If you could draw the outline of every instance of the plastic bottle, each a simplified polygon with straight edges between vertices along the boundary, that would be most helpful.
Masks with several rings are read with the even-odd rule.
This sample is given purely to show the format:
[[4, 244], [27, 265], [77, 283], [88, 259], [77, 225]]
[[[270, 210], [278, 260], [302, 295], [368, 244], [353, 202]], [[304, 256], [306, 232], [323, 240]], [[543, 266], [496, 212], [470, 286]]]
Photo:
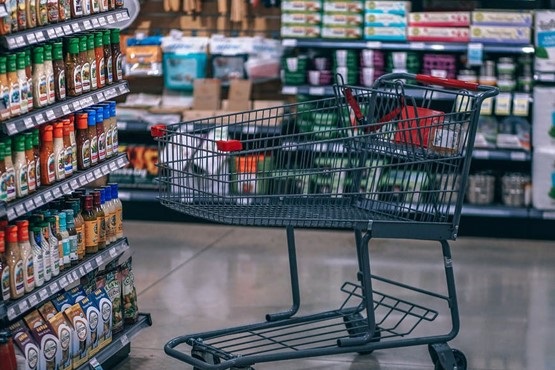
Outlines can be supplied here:
[[98, 252], [98, 237], [99, 227], [96, 213], [94, 212], [93, 205], [93, 197], [90, 195], [86, 195], [84, 198], [84, 206], [82, 214], [84, 220], [85, 240], [85, 246], [87, 254], [94, 253]]
[[96, 110], [87, 110], [88, 128], [88, 136], [90, 143], [90, 154], [91, 166], [97, 165], [98, 161], [98, 138], [96, 128]]
[[33, 91], [33, 104], [35, 108], [39, 108], [44, 107], [48, 105], [47, 84], [47, 80], [45, 71], [44, 66], [44, 48], [40, 46], [33, 49], [33, 83], [32, 87]]
[[32, 129], [33, 139], [33, 152], [35, 163], [35, 174], [36, 188], [39, 189], [41, 185], [40, 157], [39, 130], [40, 129], [34, 129], [33, 131]]
[[43, 127], [42, 142], [40, 148], [40, 161], [41, 185], [49, 185], [53, 184], [56, 180], [56, 159], [54, 154], [53, 135], [53, 125], [47, 125]]
[[4, 121], [11, 117], [10, 106], [10, 92], [8, 76], [7, 69], [7, 60], [6, 56], [0, 56], [0, 120]]
[[72, 0], [71, 3], [72, 6], [71, 11], [71, 17], [73, 18], [77, 18], [83, 16], [83, 0]]
[[106, 216], [101, 206], [102, 192], [97, 190], [93, 192], [94, 211], [95, 211], [98, 223], [98, 250], [102, 250], [106, 248]]
[[30, 194], [36, 191], [37, 186], [36, 185], [36, 166], [35, 157], [33, 149], [33, 132], [28, 132], [24, 134], [25, 146], [25, 153], [27, 162], [28, 184], [28, 191]]
[[44, 44], [44, 65], [45, 73], [47, 81], [47, 94], [48, 104], [52, 104], [56, 102], [56, 96], [55, 79], [52, 58], [52, 44]]
[[25, 56], [25, 71], [27, 82], [27, 89], [28, 87], [27, 96], [27, 101], [28, 111], [32, 111], [33, 109], [33, 87], [32, 89], [33, 83], [32, 75], [31, 60], [31, 53], [30, 49], [26, 49], [24, 52]]
[[23, 269], [24, 289], [25, 293], [31, 292], [35, 287], [34, 257], [33, 251], [31, 245], [29, 241], [29, 222], [26, 220], [23, 220], [16, 222], [18, 229], [18, 241], [20, 252], [21, 258], [23, 262]]
[[15, 177], [15, 169], [13, 164], [12, 155], [12, 138], [8, 137], [4, 139], [5, 148], [4, 149], [4, 159], [6, 170], [5, 175], [6, 173], [6, 181], [7, 187], [6, 186], [7, 202], [14, 200], [16, 198]]
[[77, 38], [70, 38], [68, 42], [67, 52], [65, 58], [65, 65], [67, 86], [67, 90], [66, 92], [68, 96], [78, 96], [82, 94], [81, 71], [81, 66], [79, 63], [79, 43]]
[[88, 130], [88, 117], [87, 113], [82, 112], [76, 114], [77, 126], [76, 142], [77, 146], [77, 165], [79, 170], [84, 170], [90, 167], [91, 163], [91, 159], [90, 142]]
[[115, 207], [116, 215], [116, 238], [119, 239], [123, 237], [123, 216], [122, 209], [123, 211], [122, 203], [118, 196], [118, 183], [110, 183], [111, 188], [112, 192], [112, 201]]
[[64, 209], [63, 211], [66, 215], [66, 224], [67, 232], [69, 236], [70, 252], [70, 261], [71, 265], [75, 265], [79, 262], [78, 253], [78, 247], [77, 232], [75, 226], [75, 222], [74, 213], [73, 209]]
[[25, 52], [18, 52], [16, 55], [16, 62], [17, 74], [19, 82], [20, 94], [20, 114], [24, 114], [29, 111], [28, 106], [28, 97], [29, 87], [26, 73], [26, 69], [25, 65], [26, 61]]
[[111, 34], [111, 45], [113, 68], [113, 81], [116, 82], [123, 80], [123, 55], [120, 49], [120, 29], [112, 29]]
[[53, 148], [54, 156], [56, 167], [56, 180], [59, 181], [65, 179], [65, 164], [64, 160], [65, 156], [65, 151], [63, 139], [63, 123], [54, 123], [54, 135]]
[[83, 16], [87, 16], [91, 14], [91, 5], [90, 0], [82, 0], [83, 14]]
[[91, 91], [91, 83], [90, 64], [88, 58], [88, 45], [87, 36], [81, 36], [79, 39], [79, 59], [81, 66], [81, 72], [82, 76], [81, 80], [82, 84], [82, 92], [85, 93]]
[[75, 115], [70, 115], [68, 119], [69, 121], [69, 139], [72, 150], [72, 162], [73, 172], [77, 171], [78, 167], [77, 160], [77, 146], [75, 128]]
[[5, 144], [2, 142], [0, 142], [0, 201], [5, 202], [7, 201], [7, 187], [6, 168], [4, 158], [5, 148]]
[[17, 72], [16, 55], [14, 54], [9, 54], [7, 58], [7, 71], [9, 88], [10, 104], [10, 114], [12, 117], [20, 115], [21, 110], [20, 101], [20, 89], [19, 80]]
[[[51, 251], [51, 255], [54, 255], [54, 253], [57, 253], [59, 264], [59, 269], [60, 271], [64, 270], [66, 266], [65, 261], [66, 263], [64, 252], [63, 238], [60, 234], [59, 229], [59, 219], [57, 215], [53, 215], [46, 218], [50, 225], [50, 235], [51, 243], [50, 241]], [[54, 247], [52, 240], [56, 243]]]
[[104, 56], [103, 41], [103, 32], [95, 32], [94, 35], [94, 46], [95, 56], [97, 68], [97, 87], [100, 88], [104, 87], [106, 82], [106, 76]]
[[85, 246], [84, 224], [84, 220], [81, 214], [80, 208], [80, 203], [81, 203], [79, 199], [74, 199], [76, 200], [72, 200], [71, 205], [75, 216], [74, 223], [77, 239], [77, 250], [78, 260], [82, 260], [85, 256], [86, 251]]
[[27, 11], [27, 28], [30, 29], [37, 27], [37, 0], [28, 0], [26, 9]]
[[40, 26], [44, 26], [48, 24], [48, 0], [37, 0], [37, 25]]
[[10, 290], [12, 299], [17, 299], [23, 297], [25, 288], [24, 283], [23, 263], [21, 256], [18, 241], [18, 229], [16, 225], [11, 225], [6, 228], [6, 234], [7, 258], [10, 271]]
[[[66, 220], [67, 216], [65, 212], [60, 212], [58, 215], [58, 232], [62, 239], [63, 251], [63, 259], [65, 267], [69, 267], [72, 263], [71, 264], [72, 259], [71, 252], [71, 242], [69, 234], [67, 230], [67, 225]], [[75, 256], [75, 262], [77, 261], [76, 254]]]
[[113, 155], [115, 156], [118, 154], [119, 150], [119, 143], [117, 126], [116, 109], [116, 102], [114, 101], [110, 101], [110, 124], [112, 131], [112, 147]]
[[96, 113], [96, 129], [98, 144], [98, 162], [103, 162], [106, 158], [106, 136], [104, 122], [103, 111], [104, 111], [103, 107], [99, 106], [95, 107]]
[[15, 136], [14, 147], [14, 159], [15, 179], [16, 197], [20, 198], [28, 195], [28, 174], [27, 159], [25, 153], [25, 137], [21, 135]]
[[90, 78], [91, 90], [96, 90], [98, 87], [98, 79], [97, 72], [98, 74], [98, 69], [96, 61], [94, 39], [95, 35], [91, 33], [87, 35], [87, 59], [90, 66]]
[[30, 242], [33, 253], [34, 272], [35, 284], [36, 287], [39, 287], [43, 285], [45, 281], [44, 270], [44, 253], [42, 249], [41, 240], [41, 228], [38, 226], [34, 226], [30, 228], [29, 236]]
[[60, 41], [53, 44], [53, 55], [52, 53], [54, 75], [55, 91], [55, 97], [57, 101], [62, 101], [66, 99], [66, 83], [65, 64], [63, 60], [63, 45]]
[[51, 277], [59, 275], [60, 269], [60, 259], [58, 247], [58, 241], [56, 237], [52, 233], [52, 227], [49, 222], [47, 216], [44, 221], [39, 225], [41, 228], [41, 244], [43, 251], [45, 270], [45, 281], [51, 280]]
[[105, 74], [105, 82], [107, 86], [113, 83], [113, 66], [111, 46], [111, 34], [109, 30], [103, 31], [103, 48], [104, 52]]
[[105, 102], [98, 105], [103, 108], [103, 120], [105, 136], [106, 158], [111, 158], [113, 155], [112, 134], [113, 136], [110, 118], [111, 114], [111, 109], [109, 103]]
[[64, 159], [64, 163], [65, 177], [68, 177], [72, 175], [74, 170], [73, 167], [73, 158], [74, 154], [73, 152], [73, 148], [70, 137], [71, 132], [70, 121], [67, 117], [62, 120], [63, 128], [63, 143], [65, 152]]
[[108, 217], [106, 225], [107, 229], [107, 241], [113, 243], [117, 240], [116, 235], [116, 209], [114, 204], [112, 201], [112, 195], [111, 186], [104, 186], [105, 193], [104, 191], [105, 199], [105, 213], [108, 214]]
[[3, 301], [7, 301], [11, 298], [10, 281], [10, 270], [7, 261], [4, 230], [0, 230], [0, 297]]
[[[106, 198], [107, 198], [106, 193], [106, 188], [102, 187], [103, 188], [95, 189], [100, 192], [101, 209], [104, 213], [105, 236], [106, 241], [106, 245], [108, 245], [112, 242], [112, 238], [115, 238], [115, 231], [112, 236], [110, 225], [111, 221], [111, 216], [110, 212], [111, 208], [107, 203]], [[110, 191], [110, 201], [111, 199], [111, 188]]]

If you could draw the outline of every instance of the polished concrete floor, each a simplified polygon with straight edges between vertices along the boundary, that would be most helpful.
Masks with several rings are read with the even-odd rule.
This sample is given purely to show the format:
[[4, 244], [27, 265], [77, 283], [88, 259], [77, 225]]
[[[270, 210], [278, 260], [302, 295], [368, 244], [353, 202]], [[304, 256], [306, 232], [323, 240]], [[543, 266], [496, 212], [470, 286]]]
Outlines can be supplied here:
[[[140, 332], [132, 341], [131, 356], [117, 367], [122, 370], [171, 369], [193, 368], [164, 354], [163, 345], [176, 336], [261, 321], [266, 313], [286, 308], [290, 305], [289, 274], [284, 230], [186, 224], [127, 222], [124, 229], [134, 252], [134, 266], [140, 311], [152, 313], [153, 326]], [[461, 317], [461, 331], [451, 344], [465, 353], [469, 363], [468, 369], [485, 370], [532, 370], [555, 369], [555, 242], [463, 238], [451, 244]], [[346, 296], [339, 289], [343, 281], [356, 281], [356, 266], [353, 233], [330, 231], [297, 231], [297, 240], [302, 307], [302, 312], [315, 312], [339, 307]], [[376, 240], [371, 243], [372, 272], [405, 283], [445, 295], [445, 280], [441, 251], [437, 243], [396, 240]], [[369, 355], [345, 354], [254, 365], [257, 370], [313, 369], [332, 370], [366, 370], [433, 369], [426, 346], [379, 350]], [[439, 314], [434, 321], [422, 323], [409, 338], [447, 333], [450, 329], [449, 313], [442, 301], [405, 289], [383, 287], [391, 294], [437, 310]]]

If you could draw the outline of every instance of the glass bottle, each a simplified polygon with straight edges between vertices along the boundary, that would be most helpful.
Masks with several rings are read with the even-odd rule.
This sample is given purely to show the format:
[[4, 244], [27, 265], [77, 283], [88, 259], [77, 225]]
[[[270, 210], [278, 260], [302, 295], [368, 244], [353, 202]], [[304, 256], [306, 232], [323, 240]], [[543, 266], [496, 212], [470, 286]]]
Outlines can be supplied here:
[[101, 191], [95, 191], [91, 194], [93, 195], [93, 200], [94, 212], [95, 212], [98, 224], [98, 249], [100, 250], [105, 249], [106, 245], [106, 234], [105, 215], [101, 207]]
[[14, 159], [15, 179], [16, 197], [20, 198], [28, 195], [28, 174], [27, 159], [25, 153], [25, 139], [23, 135], [19, 135], [15, 137], [14, 144]]
[[41, 174], [41, 185], [49, 185], [53, 184], [56, 180], [56, 160], [54, 152], [53, 137], [53, 129], [52, 125], [45, 125], [43, 131], [42, 138], [42, 142], [40, 148], [40, 162], [41, 166], [40, 170]]
[[[104, 221], [105, 237], [106, 245], [108, 245], [112, 242], [112, 238], [110, 225], [111, 219], [110, 208], [107, 204], [106, 198], [106, 190], [103, 186], [102, 188], [95, 189], [100, 193], [100, 206], [104, 215]], [[111, 188], [110, 191], [111, 194]]]
[[104, 125], [103, 108], [99, 106], [95, 107], [96, 113], [96, 130], [98, 142], [98, 162], [103, 162], [106, 158], [106, 137]]
[[26, 1], [24, 0], [15, 0], [17, 4], [17, 25], [18, 31], [24, 31], [27, 27], [27, 16]]
[[84, 206], [82, 214], [84, 220], [85, 240], [85, 246], [87, 254], [94, 253], [98, 252], [98, 239], [99, 227], [96, 213], [93, 208], [93, 196], [87, 194], [84, 198]]
[[72, 259], [71, 254], [71, 243], [69, 234], [67, 230], [67, 222], [66, 224], [67, 215], [65, 212], [61, 212], [57, 215], [58, 219], [58, 233], [61, 237], [62, 241], [63, 256], [64, 266], [68, 268], [71, 264]]
[[44, 26], [48, 24], [48, 0], [37, 0], [37, 25], [40, 26]]
[[70, 38], [68, 42], [68, 49], [66, 54], [65, 61], [67, 80], [67, 96], [78, 96], [82, 94], [81, 72], [81, 68], [78, 57], [79, 53], [79, 46], [78, 39], [74, 38]]
[[79, 62], [81, 66], [82, 82], [82, 93], [88, 92], [91, 90], [90, 71], [90, 64], [88, 60], [88, 45], [87, 36], [81, 36], [79, 39]]
[[56, 180], [59, 181], [65, 179], [65, 160], [64, 162], [65, 155], [65, 151], [63, 139], [63, 124], [58, 122], [54, 124], [54, 137], [53, 148], [56, 167]]
[[0, 120], [4, 121], [11, 117], [10, 106], [10, 90], [8, 78], [7, 67], [7, 60], [6, 56], [0, 56]]
[[91, 163], [90, 154], [90, 142], [88, 130], [88, 117], [87, 113], [82, 112], [76, 114], [77, 124], [77, 133], [76, 137], [77, 149], [77, 165], [80, 170], [84, 170], [90, 167]]
[[47, 83], [47, 92], [48, 104], [53, 104], [56, 100], [56, 94], [54, 72], [52, 58], [52, 44], [44, 44], [44, 66]]
[[71, 204], [75, 217], [74, 223], [76, 232], [77, 240], [77, 250], [78, 260], [82, 260], [84, 258], [86, 251], [85, 245], [84, 224], [84, 220], [81, 214], [80, 205], [81, 201], [78, 199], [71, 201]]
[[107, 239], [110, 243], [114, 243], [117, 239], [116, 238], [116, 210], [115, 206], [112, 201], [112, 195], [111, 186], [104, 186], [105, 194], [105, 214], [108, 214], [108, 217], [106, 225], [107, 231]]
[[104, 55], [103, 42], [103, 32], [95, 32], [94, 35], [95, 56], [97, 68], [97, 87], [100, 88], [104, 87], [106, 82], [106, 75]]
[[90, 0], [82, 0], [83, 16], [87, 16], [91, 14], [91, 5]]
[[48, 220], [48, 217], [46, 217], [45, 221], [40, 224], [41, 230], [41, 236], [42, 238], [41, 243], [44, 255], [45, 273], [45, 281], [51, 280], [51, 277], [58, 275], [61, 269], [63, 269], [63, 264], [61, 264], [58, 246], [58, 240], [52, 232], [52, 226]]
[[7, 58], [7, 68], [9, 89], [10, 103], [10, 113], [12, 117], [20, 115], [21, 110], [20, 101], [20, 89], [19, 80], [17, 72], [16, 55], [14, 54], [9, 54]]
[[27, 48], [24, 52], [25, 56], [25, 71], [27, 82], [27, 107], [28, 111], [32, 111], [33, 109], [33, 101], [34, 103], [33, 94], [33, 84], [31, 62], [31, 50]]
[[78, 166], [77, 165], [77, 145], [76, 140], [75, 125], [74, 123], [75, 119], [75, 115], [70, 115], [68, 119], [69, 121], [69, 139], [72, 150], [72, 162], [73, 172], [77, 171]]
[[96, 61], [95, 51], [94, 38], [94, 34], [88, 34], [87, 37], [87, 60], [90, 66], [90, 89], [95, 91], [98, 87], [97, 78], [98, 80], [97, 73], [98, 71]]
[[109, 4], [108, 0], [100, 0], [99, 3], [100, 12], [104, 12], [109, 10]]
[[99, 0], [90, 0], [91, 6], [91, 14], [95, 14], [100, 12], [100, 7]]
[[113, 66], [111, 46], [111, 31], [107, 30], [103, 32], [103, 47], [104, 51], [105, 73], [105, 85], [109, 85], [113, 83]]
[[112, 139], [112, 129], [110, 123], [110, 106], [108, 102], [103, 102], [98, 105], [103, 108], [103, 121], [105, 136], [106, 159], [111, 158], [113, 154]]
[[60, 0], [58, 1], [59, 5], [58, 9], [59, 13], [59, 22], [63, 22], [70, 19], [71, 17], [71, 4], [70, 0]]
[[113, 155], [115, 156], [118, 154], [119, 150], [119, 142], [117, 125], [116, 110], [116, 102], [114, 101], [109, 101], [110, 107], [110, 124], [112, 131], [112, 147]]
[[34, 272], [35, 284], [36, 287], [39, 287], [43, 285], [45, 281], [44, 270], [44, 259], [42, 247], [41, 242], [41, 228], [38, 226], [34, 226], [30, 228], [29, 237], [31, 246], [33, 253]]
[[90, 152], [91, 166], [97, 165], [98, 161], [98, 140], [96, 128], [96, 110], [87, 110], [88, 124], [88, 132], [90, 144]]
[[16, 62], [18, 81], [20, 89], [20, 114], [24, 114], [28, 112], [28, 93], [29, 89], [25, 66], [25, 52], [18, 52], [16, 55]]
[[44, 67], [44, 48], [40, 46], [33, 48], [33, 83], [32, 87], [33, 91], [33, 104], [35, 108], [39, 108], [44, 107], [48, 105], [47, 84], [47, 79]]
[[15, 222], [18, 228], [18, 241], [20, 252], [21, 257], [23, 264], [23, 269], [24, 289], [25, 293], [31, 292], [35, 287], [34, 257], [30, 242], [29, 241], [29, 222], [25, 220]]
[[10, 272], [10, 292], [12, 300], [20, 298], [24, 295], [24, 280], [23, 263], [18, 242], [18, 229], [16, 225], [11, 225], [6, 228], [7, 259]]
[[120, 29], [112, 29], [111, 34], [111, 45], [113, 68], [113, 81], [115, 82], [123, 80], [123, 56], [121, 52], [120, 45]]
[[13, 200], [16, 198], [15, 175], [15, 169], [13, 164], [12, 155], [12, 138], [8, 137], [4, 139], [5, 148], [4, 149], [4, 160], [6, 171], [5, 170], [6, 178], [6, 193], [8, 202]]
[[35, 164], [35, 173], [36, 189], [39, 189], [41, 185], [40, 156], [39, 132], [39, 129], [34, 129], [32, 130], [33, 138], [33, 152]]
[[25, 153], [27, 162], [27, 166], [28, 192], [31, 193], [35, 192], [36, 188], [36, 167], [35, 156], [33, 150], [33, 132], [28, 132], [24, 133], [25, 147]]
[[47, 0], [47, 5], [48, 23], [57, 23], [59, 20], [59, 4], [58, 0]]
[[11, 15], [11, 19], [9, 23], [7, 24], [11, 24], [11, 31], [8, 33], [14, 33], [18, 32], [18, 21], [17, 17], [18, 13], [17, 11], [18, 1], [16, 0], [10, 0], [5, 2], [6, 5], [6, 9], [9, 15]]
[[10, 274], [10, 269], [7, 262], [6, 250], [4, 230], [0, 230], [0, 297], [3, 301], [7, 301], [11, 298], [10, 281], [11, 281]]
[[67, 117], [62, 120], [63, 128], [63, 142], [65, 154], [64, 157], [64, 169], [66, 178], [72, 175], [74, 170], [73, 169], [73, 148], [71, 142], [70, 135], [71, 129], [70, 125], [70, 121]]
[[111, 188], [112, 192], [112, 201], [115, 207], [116, 215], [116, 238], [119, 239], [123, 237], [123, 222], [122, 203], [118, 195], [118, 183], [110, 183]]
[[26, 6], [27, 14], [27, 28], [30, 29], [37, 27], [37, 0], [27, 0], [27, 8]]
[[69, 240], [70, 250], [70, 261], [71, 265], [75, 265], [79, 262], [78, 253], [78, 247], [77, 232], [75, 226], [75, 222], [74, 213], [73, 209], [64, 209], [63, 211], [66, 215], [66, 226]]
[[64, 270], [66, 266], [66, 257], [64, 253], [64, 248], [63, 239], [60, 234], [59, 227], [59, 220], [58, 215], [53, 215], [46, 218], [50, 225], [50, 238], [56, 242], [56, 246], [52, 242], [50, 243], [51, 249], [51, 255], [55, 255], [57, 253], [59, 263], [59, 267], [60, 271]]
[[63, 44], [60, 42], [55, 42], [53, 45], [53, 63], [54, 79], [55, 93], [55, 97], [57, 101], [62, 101], [66, 99], [66, 85], [65, 64], [63, 60]]

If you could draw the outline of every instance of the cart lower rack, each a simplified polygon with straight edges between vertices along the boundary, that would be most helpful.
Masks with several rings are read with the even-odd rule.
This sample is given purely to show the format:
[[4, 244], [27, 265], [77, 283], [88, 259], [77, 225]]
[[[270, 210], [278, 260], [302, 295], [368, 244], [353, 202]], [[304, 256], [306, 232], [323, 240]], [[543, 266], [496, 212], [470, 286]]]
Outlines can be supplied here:
[[[370, 353], [377, 349], [427, 345], [436, 369], [467, 369], [465, 355], [447, 345], [459, 332], [459, 317], [449, 240], [456, 238], [479, 112], [483, 99], [497, 95], [497, 89], [464, 82], [411, 74], [390, 74], [378, 79], [371, 89], [337, 85], [335, 98], [325, 99], [153, 128], [152, 132], [159, 144], [159, 182], [161, 203], [180, 212], [220, 223], [248, 226], [278, 226], [286, 229], [292, 299], [292, 307], [282, 312], [268, 314], [263, 322], [208, 332], [185, 335], [169, 341], [165, 347], [165, 353], [198, 369], [212, 370], [250, 368], [253, 364], [343, 353]], [[300, 315], [300, 294], [294, 230], [301, 227], [354, 229], [358, 267], [356, 283], [346, 282], [340, 289], [346, 296], [340, 307], [317, 313]], [[446, 295], [376, 276], [371, 271], [369, 245], [372, 238], [405, 238], [438, 241], [441, 247], [446, 280]], [[451, 324], [446, 333], [435, 333], [440, 325], [436, 319], [448, 312]]]

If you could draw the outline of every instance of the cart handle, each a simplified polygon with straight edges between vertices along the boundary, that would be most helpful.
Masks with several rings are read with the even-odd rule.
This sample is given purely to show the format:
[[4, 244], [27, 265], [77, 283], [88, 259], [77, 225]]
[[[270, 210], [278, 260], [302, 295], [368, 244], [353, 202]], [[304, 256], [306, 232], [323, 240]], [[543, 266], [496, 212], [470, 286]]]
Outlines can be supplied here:
[[444, 78], [421, 74], [416, 74], [415, 78], [417, 82], [433, 85], [438, 85], [446, 88], [463, 89], [474, 91], [478, 91], [480, 87], [479, 83], [472, 82], [462, 81], [454, 79]]
[[151, 126], [150, 130], [152, 138], [159, 138], [163, 137], [166, 131], [166, 125], [164, 124], [156, 124], [152, 126]]

